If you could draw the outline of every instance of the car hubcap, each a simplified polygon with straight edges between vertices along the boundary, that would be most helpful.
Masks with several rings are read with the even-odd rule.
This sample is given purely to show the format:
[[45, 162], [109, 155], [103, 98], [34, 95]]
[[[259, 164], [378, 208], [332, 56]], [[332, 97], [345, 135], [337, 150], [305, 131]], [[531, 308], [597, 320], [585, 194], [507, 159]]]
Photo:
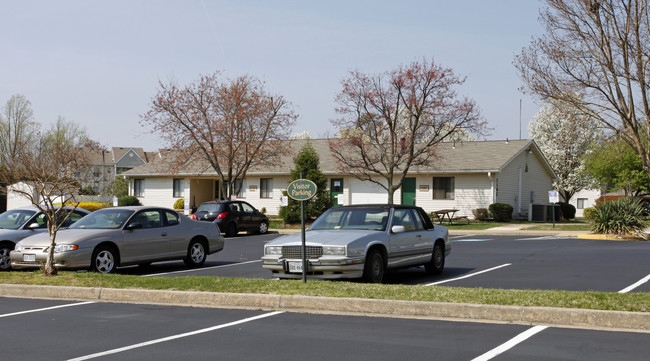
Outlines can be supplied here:
[[382, 270], [382, 264], [381, 260], [379, 256], [375, 256], [373, 259], [373, 277], [376, 282], [381, 278]]
[[193, 262], [195, 263], [199, 263], [204, 259], [205, 255], [204, 249], [201, 244], [197, 243], [195, 244], [194, 244], [191, 250], [191, 257]]
[[443, 258], [442, 251], [440, 248], [441, 247], [436, 247], [434, 253], [434, 264], [436, 268], [440, 268], [441, 267]]
[[268, 225], [264, 222], [263, 221], [260, 225], [260, 233], [266, 233], [268, 229]]
[[101, 251], [97, 256], [95, 262], [97, 270], [101, 273], [110, 273], [114, 266], [114, 261], [113, 256], [110, 252], [106, 251]]
[[1, 249], [0, 250], [0, 270], [9, 269], [10, 265], [10, 250], [7, 248], [3, 248]]

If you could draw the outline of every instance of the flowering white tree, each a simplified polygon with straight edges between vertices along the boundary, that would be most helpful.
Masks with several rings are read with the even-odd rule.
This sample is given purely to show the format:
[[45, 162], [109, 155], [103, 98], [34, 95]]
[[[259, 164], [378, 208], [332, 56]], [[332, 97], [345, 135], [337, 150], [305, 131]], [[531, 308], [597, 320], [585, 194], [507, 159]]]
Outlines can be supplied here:
[[589, 153], [592, 145], [602, 140], [603, 135], [598, 122], [595, 118], [580, 113], [577, 109], [565, 104], [553, 102], [543, 106], [535, 116], [535, 120], [529, 124], [529, 133], [541, 149], [558, 178], [554, 185], [566, 203], [577, 192], [594, 184], [594, 180], [583, 172], [583, 156]]

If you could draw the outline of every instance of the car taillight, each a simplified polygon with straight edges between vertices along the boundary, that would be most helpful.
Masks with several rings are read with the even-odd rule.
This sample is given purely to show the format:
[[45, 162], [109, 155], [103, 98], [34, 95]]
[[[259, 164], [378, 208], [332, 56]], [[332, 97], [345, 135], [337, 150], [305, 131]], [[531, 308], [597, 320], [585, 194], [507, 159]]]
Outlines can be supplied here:
[[222, 212], [224, 213], [220, 213], [216, 218], [217, 219], [223, 219], [227, 217], [228, 213], [229, 212]]
[[197, 219], [196, 214], [193, 214], [192, 217], [192, 219], [196, 220]]

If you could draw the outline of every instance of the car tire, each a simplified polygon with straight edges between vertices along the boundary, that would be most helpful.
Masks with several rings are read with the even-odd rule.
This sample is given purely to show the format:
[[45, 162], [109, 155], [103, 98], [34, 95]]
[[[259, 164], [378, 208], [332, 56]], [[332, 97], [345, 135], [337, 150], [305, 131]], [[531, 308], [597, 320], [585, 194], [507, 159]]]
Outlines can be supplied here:
[[364, 282], [371, 283], [382, 283], [385, 270], [385, 265], [383, 257], [381, 252], [377, 249], [373, 249], [367, 254], [365, 261], [363, 274], [362, 278]]
[[238, 232], [237, 225], [233, 222], [232, 222], [227, 225], [225, 234], [226, 234], [227, 237], [234, 237], [236, 236]]
[[205, 262], [207, 257], [206, 250], [204, 243], [199, 240], [192, 240], [188, 247], [187, 256], [184, 260], [185, 264], [190, 267], [198, 267], [202, 266]]
[[268, 222], [264, 221], [262, 221], [259, 226], [258, 233], [261, 234], [266, 234], [268, 231], [269, 226]]
[[91, 271], [105, 274], [114, 273], [116, 269], [117, 261], [117, 253], [113, 247], [107, 246], [101, 246], [97, 247], [93, 253], [91, 260]]
[[3, 242], [5, 243], [0, 243], [0, 271], [9, 271], [12, 269], [11, 266], [10, 254], [13, 249], [14, 249], [14, 245], [13, 244], [8, 242]]
[[432, 275], [436, 275], [442, 273], [445, 263], [445, 256], [444, 245], [440, 242], [436, 242], [432, 253], [432, 257], [430, 261], [425, 264], [425, 269], [428, 274]]

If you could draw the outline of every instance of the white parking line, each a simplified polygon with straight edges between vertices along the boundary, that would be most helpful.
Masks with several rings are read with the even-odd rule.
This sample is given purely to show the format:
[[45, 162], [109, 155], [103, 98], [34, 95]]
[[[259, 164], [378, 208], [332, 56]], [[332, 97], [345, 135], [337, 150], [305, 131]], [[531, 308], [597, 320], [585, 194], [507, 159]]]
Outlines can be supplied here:
[[281, 311], [276, 311], [232, 322], [211, 327], [185, 333], [166, 337], [148, 341], [115, 349], [88, 355], [68, 360], [69, 361], [76, 361], [87, 360], [131, 350], [177, 339], [191, 336], [212, 331], [245, 323], [280, 314], [285, 313]]
[[69, 307], [71, 307], [95, 303], [94, 301], [90, 301], [88, 302], [84, 302], [69, 304], [60, 305], [56, 306], [49, 307], [37, 309], [23, 311], [0, 315], [0, 318], [7, 317], [37, 312], [45, 311], [62, 308]]
[[650, 281], [650, 274], [645, 277], [637, 282], [627, 287], [622, 290], [618, 291], [618, 293], [627, 293], [640, 286], [641, 285]]
[[445, 283], [463, 279], [478, 275], [484, 273], [488, 272], [511, 265], [511, 263], [508, 263], [488, 269], [481, 271], [469, 274], [459, 277], [436, 282], [427, 284], [423, 285], [425, 286], [431, 286]]
[[478, 357], [473, 359], [472, 361], [485, 361], [489, 360], [514, 347], [520, 343], [549, 327], [547, 326], [535, 326], [522, 333], [511, 339], [505, 343], [489, 351]]
[[219, 268], [228, 267], [246, 264], [252, 263], [261, 262], [261, 260], [255, 260], [251, 261], [235, 263], [224, 265], [208, 267], [204, 267], [192, 269], [178, 271], [161, 273], [145, 275], [142, 275], [142, 277], [146, 277], [157, 276], [172, 274], [181, 273], [195, 272], [199, 271]]

